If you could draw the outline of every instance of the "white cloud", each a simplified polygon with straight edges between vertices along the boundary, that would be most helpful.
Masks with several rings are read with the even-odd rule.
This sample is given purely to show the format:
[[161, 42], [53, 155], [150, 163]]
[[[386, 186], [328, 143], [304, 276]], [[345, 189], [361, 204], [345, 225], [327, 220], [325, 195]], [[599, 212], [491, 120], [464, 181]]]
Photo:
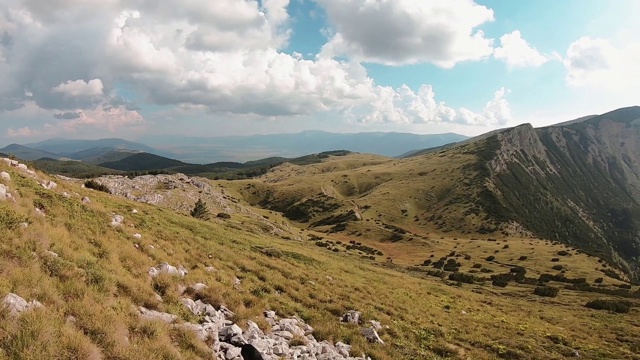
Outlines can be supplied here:
[[53, 92], [60, 93], [66, 96], [75, 97], [89, 97], [100, 96], [104, 95], [103, 92], [103, 82], [99, 79], [94, 79], [87, 82], [83, 80], [68, 81], [60, 84], [52, 89]]
[[331, 57], [346, 56], [361, 61], [393, 65], [424, 63], [432, 63], [442, 67], [449, 68], [462, 61], [477, 60], [489, 57], [492, 53], [493, 39], [486, 39], [482, 30], [475, 30], [478, 26], [494, 20], [493, 11], [470, 0], [442, 0], [426, 1], [404, 0], [315, 0], [325, 8], [335, 32], [330, 40], [323, 48], [323, 55]]
[[423, 85], [417, 93], [404, 84], [398, 89], [379, 86], [375, 88], [375, 95], [370, 104], [360, 106], [349, 110], [352, 120], [365, 123], [385, 123], [408, 124], [443, 123], [451, 123], [482, 126], [493, 125], [506, 125], [512, 118], [508, 103], [505, 97], [507, 90], [502, 88], [496, 92], [494, 98], [488, 102], [482, 113], [476, 113], [463, 107], [457, 110], [447, 106], [444, 102], [436, 102], [435, 93], [430, 85]]
[[503, 35], [500, 39], [500, 47], [495, 48], [494, 53], [494, 58], [504, 61], [509, 67], [537, 67], [547, 62], [549, 58], [539, 53], [539, 51], [535, 48], [530, 46], [525, 39], [523, 39], [519, 30], [516, 30], [508, 34]]
[[[589, 87], [596, 88], [600, 87], [616, 94], [625, 93], [631, 90], [637, 95], [637, 85], [640, 78], [640, 42], [630, 43], [620, 48], [613, 45], [609, 40], [596, 38], [582, 37], [571, 44], [568, 48], [564, 62], [567, 72], [566, 80], [569, 85], [576, 87]], [[636, 95], [635, 101], [640, 100]]]
[[28, 127], [24, 127], [16, 129], [12, 128], [8, 128], [6, 134], [7, 132], [7, 137], [11, 138], [22, 137], [28, 137], [34, 135], [34, 132]]
[[[160, 2], [112, 0], [93, 5], [90, 0], [51, 0], [43, 11], [36, 0], [0, 0], [0, 22], [0, 29], [4, 29], [7, 41], [0, 42], [0, 52], [6, 60], [0, 64], [0, 113], [35, 107], [39, 114], [48, 114], [49, 120], [46, 129], [30, 117], [29, 130], [53, 135], [65, 131], [79, 133], [94, 130], [125, 131], [146, 125], [143, 116], [115, 94], [121, 85], [148, 103], [217, 114], [246, 115], [252, 118], [305, 117], [326, 113], [350, 116], [362, 122], [498, 124], [505, 121], [504, 110], [509, 108], [503, 97], [495, 99], [492, 108], [477, 114], [464, 109], [455, 110], [436, 102], [433, 90], [427, 84], [415, 92], [406, 85], [396, 89], [377, 85], [358, 61], [321, 56], [312, 60], [282, 52], [291, 32], [287, 10], [289, 0], [217, 0], [169, 0]], [[401, 0], [397, 2], [381, 1], [378, 5], [394, 11], [413, 11], [409, 22], [421, 23], [416, 33], [402, 35], [408, 29], [398, 19], [398, 12], [389, 18], [366, 2], [362, 4], [369, 12], [402, 27], [397, 29], [402, 49], [409, 42], [418, 41], [416, 53], [401, 52], [393, 62], [429, 61], [444, 66], [451, 66], [457, 62], [489, 56], [491, 52], [491, 41], [472, 29], [493, 18], [491, 11], [470, 1], [437, 2], [432, 5]], [[330, 9], [338, 6], [333, 0], [321, 0]], [[360, 50], [374, 51], [364, 42]], [[346, 5], [354, 7], [359, 1], [349, 0]]]

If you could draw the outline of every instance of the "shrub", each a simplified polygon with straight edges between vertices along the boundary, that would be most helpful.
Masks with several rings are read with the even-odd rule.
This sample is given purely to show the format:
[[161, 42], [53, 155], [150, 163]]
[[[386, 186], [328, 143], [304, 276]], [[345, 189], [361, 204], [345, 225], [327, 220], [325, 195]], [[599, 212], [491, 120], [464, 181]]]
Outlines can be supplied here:
[[509, 247], [509, 245], [505, 244], [503, 247], [503, 249], [508, 249]]
[[495, 256], [491, 255], [492, 256], [488, 256], [486, 259], [486, 261], [491, 261], [495, 260]]
[[598, 300], [593, 300], [587, 303], [585, 306], [592, 309], [601, 310], [605, 310], [614, 312], [619, 313], [628, 313], [633, 304], [631, 302], [625, 301], [608, 300], [602, 299], [596, 299]]
[[558, 262], [561, 260], [558, 258], [553, 258], [552, 257], [551, 262]]
[[518, 260], [523, 261], [528, 259], [528, 257], [526, 256], [520, 256]]
[[473, 284], [475, 281], [475, 277], [472, 275], [457, 272], [449, 275], [449, 280], [454, 281], [456, 281], [464, 283]]
[[535, 295], [545, 297], [555, 297], [558, 295], [559, 289], [555, 287], [547, 286], [541, 286], [535, 288], [534, 293]]
[[558, 270], [557, 271], [563, 270], [563, 266], [561, 265], [555, 265], [551, 268], [554, 270]]
[[86, 181], [85, 180], [84, 187], [107, 193], [111, 193], [110, 189], [107, 186], [100, 183], [94, 180], [91, 179]]
[[473, 258], [469, 255], [464, 255], [464, 259], [467, 260], [467, 261], [472, 259]]
[[603, 283], [604, 279], [601, 277], [600, 277], [596, 279], [595, 278], [594, 283], [600, 284]]
[[231, 218], [230, 214], [222, 212], [221, 212], [219, 213], [218, 213], [216, 217], [218, 218], [225, 219], [229, 219]]
[[508, 285], [508, 281], [505, 279], [501, 278], [497, 278], [492, 281], [492, 285], [505, 288]]
[[568, 252], [564, 250], [560, 250], [562, 251], [558, 251], [557, 254], [557, 255], [562, 256], [568, 256], [570, 255], [569, 252]]
[[478, 269], [482, 268], [482, 264], [479, 264], [477, 263], [473, 265], [472, 268], [477, 269]]
[[210, 214], [205, 202], [200, 199], [198, 199], [198, 200], [195, 204], [194, 208], [192, 209], [190, 213], [192, 217], [203, 220], [209, 220], [210, 218]]

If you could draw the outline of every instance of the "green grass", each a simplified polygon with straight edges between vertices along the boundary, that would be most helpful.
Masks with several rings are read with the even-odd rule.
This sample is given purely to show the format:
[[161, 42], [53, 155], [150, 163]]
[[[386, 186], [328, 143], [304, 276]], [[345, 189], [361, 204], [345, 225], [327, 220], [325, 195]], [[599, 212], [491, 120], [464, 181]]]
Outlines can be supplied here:
[[[32, 223], [27, 229], [0, 227], [0, 296], [12, 291], [28, 300], [38, 299], [45, 307], [14, 319], [0, 312], [0, 358], [53, 358], [66, 353], [68, 358], [153, 359], [206, 358], [206, 349], [191, 336], [162, 324], [141, 320], [132, 309], [133, 305], [171, 312], [186, 320], [194, 320], [179, 303], [178, 286], [201, 282], [210, 286], [202, 296], [213, 304], [224, 304], [237, 314], [239, 324], [251, 319], [266, 329], [262, 313], [267, 308], [285, 316], [298, 315], [314, 327], [316, 339], [351, 343], [354, 355], [364, 353], [375, 359], [560, 359], [562, 350], [546, 335], [562, 333], [571, 349], [579, 349], [585, 359], [638, 359], [634, 346], [640, 339], [640, 322], [636, 307], [624, 316], [585, 308], [584, 304], [599, 295], [562, 289], [557, 298], [539, 298], [532, 294], [534, 286], [515, 284], [499, 290], [489, 284], [462, 285], [407, 271], [404, 265], [364, 260], [356, 253], [328, 251], [309, 241], [290, 241], [257, 230], [258, 220], [238, 214], [225, 221], [203, 221], [170, 210], [129, 201], [60, 181], [56, 191], [45, 190], [36, 182], [0, 165], [1, 169], [11, 171], [11, 188], [16, 190], [17, 203], [3, 203], [16, 217], [28, 217]], [[518, 257], [528, 245], [509, 240], [508, 250], [496, 242], [483, 241], [479, 250], [470, 251], [479, 241], [445, 239], [398, 243], [397, 257], [408, 261], [429, 252], [450, 252], [454, 246], [468, 247], [473, 259], [463, 262], [463, 269], [480, 260], [479, 253], [499, 249], [496, 259]], [[337, 318], [348, 309], [362, 310], [365, 320], [375, 319], [390, 327], [379, 332], [386, 345], [368, 344], [357, 326], [340, 323]], [[150, 281], [147, 269], [164, 261], [190, 269], [185, 279], [163, 277]], [[583, 269], [597, 265], [596, 259], [576, 255], [562, 259], [568, 266]], [[125, 215], [124, 227], [113, 228], [109, 224], [112, 212]], [[532, 263], [541, 262], [540, 268], [553, 265], [541, 256], [527, 254]], [[47, 217], [33, 215], [34, 203], [46, 208]], [[538, 248], [548, 247], [549, 255], [562, 249], [538, 241]], [[243, 281], [239, 289], [232, 287], [236, 277]], [[91, 196], [91, 204], [82, 204], [82, 196]], [[163, 303], [157, 300], [154, 293], [163, 293]], [[207, 265], [217, 268], [215, 273], [206, 272]], [[142, 240], [133, 239], [133, 233], [142, 233]], [[64, 191], [74, 195], [68, 199], [59, 194]], [[55, 251], [60, 257], [52, 258], [46, 251]], [[336, 234], [330, 240], [337, 240], [347, 234]], [[283, 219], [272, 213], [273, 221]], [[134, 206], [140, 213], [130, 213]], [[392, 251], [389, 244], [384, 253]]]

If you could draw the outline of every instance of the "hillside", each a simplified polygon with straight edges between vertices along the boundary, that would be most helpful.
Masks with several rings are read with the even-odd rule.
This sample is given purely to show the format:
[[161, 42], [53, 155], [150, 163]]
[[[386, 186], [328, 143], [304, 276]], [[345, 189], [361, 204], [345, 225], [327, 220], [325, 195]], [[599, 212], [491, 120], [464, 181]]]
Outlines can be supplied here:
[[353, 155], [342, 159], [334, 158], [317, 165], [303, 166], [284, 165], [273, 169], [258, 180], [236, 183], [237, 192], [253, 205], [281, 212], [290, 219], [309, 229], [325, 232], [359, 236], [375, 241], [404, 242], [432, 236], [467, 236], [471, 234], [490, 234], [494, 237], [513, 236], [538, 237], [562, 242], [601, 257], [620, 271], [612, 276], [629, 276], [637, 282], [639, 273], [640, 229], [637, 222], [640, 200], [638, 129], [639, 108], [628, 108], [595, 117], [588, 117], [559, 126], [537, 129], [524, 125], [491, 133], [459, 144], [420, 152], [414, 156], [399, 160], [363, 155]]
[[580, 247], [604, 256], [623, 268], [638, 282], [640, 274], [640, 224], [637, 220], [640, 213], [640, 106], [618, 110], [564, 126], [555, 126], [538, 129], [525, 125], [496, 135], [497, 146], [495, 158], [490, 162], [494, 191], [506, 217], [515, 220], [537, 235]]
[[166, 155], [158, 152], [158, 150], [144, 144], [117, 138], [110, 138], [94, 140], [83, 140], [55, 138], [35, 143], [25, 144], [29, 147], [53, 153], [64, 155], [73, 159], [82, 160], [82, 157], [73, 157], [74, 153], [79, 153], [93, 149], [108, 149], [109, 151], [120, 150], [130, 150], [147, 152], [162, 155]]
[[42, 158], [46, 158], [59, 159], [63, 157], [61, 155], [25, 146], [17, 144], [12, 144], [0, 149], [0, 151], [7, 154], [12, 155], [20, 159], [27, 160], [34, 160]]
[[[199, 220], [166, 206], [162, 208], [83, 188], [78, 183], [50, 177], [0, 162], [0, 170], [8, 173], [1, 180], [11, 197], [0, 202], [0, 236], [0, 297], [11, 292], [31, 303], [0, 312], [0, 349], [7, 358], [54, 358], [58, 357], [140, 359], [175, 358], [235, 358], [242, 338], [258, 346], [267, 359], [294, 359], [298, 353], [321, 358], [320, 352], [337, 359], [366, 356], [377, 359], [559, 359], [577, 354], [586, 359], [638, 359], [640, 324], [634, 287], [624, 291], [616, 279], [597, 280], [597, 259], [549, 242], [531, 239], [505, 238], [496, 242], [467, 237], [456, 239], [416, 239], [427, 254], [463, 264], [460, 271], [474, 279], [469, 283], [448, 279], [451, 268], [440, 274], [430, 266], [400, 265], [378, 256], [373, 261], [360, 254], [368, 248], [358, 245], [359, 251], [345, 249], [348, 238], [327, 238], [319, 241], [312, 231], [303, 241], [265, 231], [263, 222], [289, 223], [274, 212], [257, 217], [250, 212], [233, 212], [228, 219]], [[351, 155], [326, 158], [324, 163], [301, 167], [311, 173], [383, 165], [388, 159]], [[566, 251], [560, 262], [565, 276], [543, 281], [562, 289], [556, 298], [533, 295], [539, 272], [550, 272], [550, 255]], [[629, 314], [618, 314], [586, 308], [586, 302], [602, 298], [619, 299], [614, 293], [624, 295], [632, 306]], [[246, 207], [234, 197], [230, 182], [221, 182], [205, 191], [219, 196], [235, 206]], [[162, 175], [154, 179], [176, 181], [163, 190], [182, 193], [195, 183], [194, 179]], [[594, 281], [610, 295], [563, 287], [584, 272], [584, 286]], [[507, 288], [491, 285], [490, 274], [515, 274], [526, 274], [526, 282], [507, 280]], [[360, 329], [378, 325], [368, 320], [380, 321], [378, 332], [383, 343], [368, 343]], [[530, 259], [518, 261], [524, 268], [483, 258], [498, 253], [497, 258], [527, 254]], [[361, 311], [363, 319], [360, 325], [338, 320], [349, 310]], [[208, 316], [196, 315], [197, 304], [210, 304]], [[264, 310], [274, 311], [280, 323]]]

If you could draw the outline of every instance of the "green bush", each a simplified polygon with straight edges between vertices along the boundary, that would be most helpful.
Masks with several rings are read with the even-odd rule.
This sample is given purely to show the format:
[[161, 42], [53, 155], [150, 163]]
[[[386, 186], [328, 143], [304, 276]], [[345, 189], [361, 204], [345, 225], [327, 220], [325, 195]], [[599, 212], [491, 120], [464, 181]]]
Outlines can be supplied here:
[[536, 287], [534, 291], [534, 294], [542, 297], [555, 297], [558, 295], [559, 289], [555, 287], [547, 286], [539, 286], [541, 287]]
[[618, 313], [628, 313], [633, 305], [630, 301], [621, 301], [601, 299], [596, 299], [598, 300], [593, 300], [587, 303], [585, 306], [592, 309], [601, 310], [605, 310]]
[[105, 185], [98, 182], [92, 179], [85, 181], [84, 186], [87, 188], [97, 190], [97, 191], [101, 191], [107, 193], [111, 193], [110, 189]]
[[232, 216], [228, 214], [223, 212], [219, 212], [221, 213], [218, 213], [216, 217], [218, 218], [225, 219], [230, 219], [231, 217]]
[[497, 278], [492, 281], [492, 285], [499, 287], [503, 287], [503, 288], [507, 286], [509, 282], [505, 279], [501, 278]]
[[472, 284], [475, 282], [476, 278], [472, 275], [457, 272], [449, 275], [449, 280], [454, 281], [456, 281], [464, 283]]

